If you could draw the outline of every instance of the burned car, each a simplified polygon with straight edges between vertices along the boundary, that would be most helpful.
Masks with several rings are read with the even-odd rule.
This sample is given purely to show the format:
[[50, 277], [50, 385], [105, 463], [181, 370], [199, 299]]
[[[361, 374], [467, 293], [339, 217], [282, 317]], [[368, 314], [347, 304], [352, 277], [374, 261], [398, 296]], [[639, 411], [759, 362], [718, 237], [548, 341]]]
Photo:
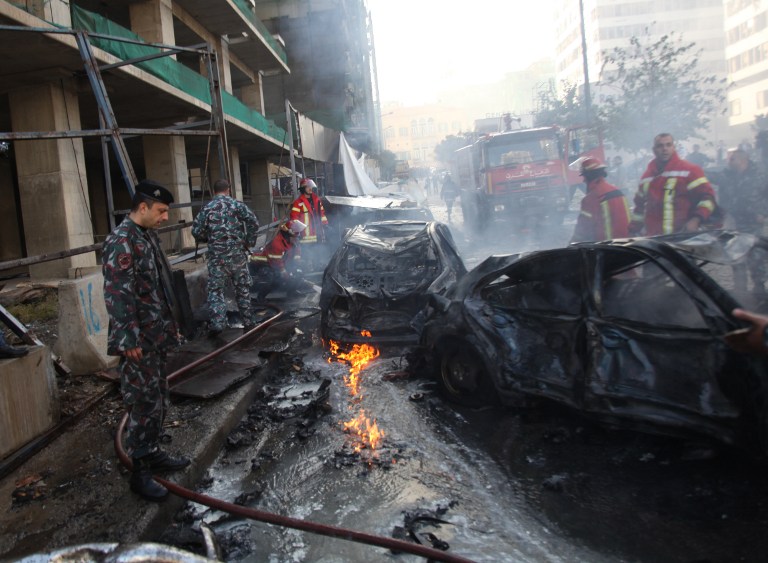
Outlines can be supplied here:
[[672, 435], [704, 435], [729, 444], [766, 447], [767, 424], [766, 358], [737, 353], [725, 344], [723, 335], [740, 327], [729, 313], [738, 306], [756, 307], [758, 303], [738, 302], [726, 288], [732, 282], [733, 266], [744, 262], [746, 253], [768, 248], [765, 240], [747, 234], [715, 232], [597, 243], [581, 243], [564, 248], [488, 258], [440, 296], [431, 296], [420, 341], [443, 393], [457, 402], [473, 405], [496, 401], [515, 405], [534, 397], [549, 399], [616, 425]]
[[382, 221], [356, 226], [348, 231], [324, 272], [320, 299], [322, 338], [349, 343], [371, 341], [382, 343], [416, 343], [419, 335], [411, 325], [412, 318], [423, 310], [430, 294], [440, 294], [466, 271], [447, 225], [432, 221]]

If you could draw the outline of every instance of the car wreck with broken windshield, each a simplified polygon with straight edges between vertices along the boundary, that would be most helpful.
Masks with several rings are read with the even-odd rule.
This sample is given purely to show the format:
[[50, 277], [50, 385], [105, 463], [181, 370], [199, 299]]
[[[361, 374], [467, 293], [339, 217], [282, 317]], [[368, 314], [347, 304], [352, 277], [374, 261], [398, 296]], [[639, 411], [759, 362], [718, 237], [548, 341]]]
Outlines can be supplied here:
[[753, 235], [715, 232], [599, 243], [581, 243], [564, 248], [488, 258], [441, 295], [431, 297], [420, 342], [441, 388], [450, 399], [473, 406], [496, 401], [513, 404], [535, 397], [551, 400], [616, 425], [671, 435], [696, 435], [766, 453], [768, 383], [765, 358], [738, 353], [728, 346], [722, 336], [740, 326], [729, 314], [736, 306], [759, 307], [760, 303], [750, 300], [749, 294], [732, 292], [733, 272], [749, 252], [765, 252], [768, 242]]
[[382, 221], [356, 226], [348, 232], [324, 272], [320, 302], [322, 312], [321, 331], [323, 338], [344, 342], [374, 341], [381, 343], [416, 343], [419, 335], [412, 325], [412, 320], [425, 306], [430, 294], [441, 294], [466, 271], [449, 230], [444, 224], [432, 221]]

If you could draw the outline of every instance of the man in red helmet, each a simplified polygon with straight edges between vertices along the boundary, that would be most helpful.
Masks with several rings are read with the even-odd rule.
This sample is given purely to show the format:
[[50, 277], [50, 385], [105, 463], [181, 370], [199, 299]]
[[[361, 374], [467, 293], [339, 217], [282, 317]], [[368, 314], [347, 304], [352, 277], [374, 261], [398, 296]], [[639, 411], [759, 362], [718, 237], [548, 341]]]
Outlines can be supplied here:
[[289, 217], [291, 221], [299, 221], [307, 226], [299, 238], [301, 244], [309, 244], [313, 245], [311, 253], [306, 254], [312, 267], [324, 266], [326, 237], [325, 232], [328, 222], [322, 202], [314, 191], [317, 186], [313, 180], [306, 178], [301, 180], [299, 188], [300, 196], [292, 203]]
[[676, 151], [673, 137], [666, 132], [655, 136], [653, 148], [655, 159], [651, 161], [641, 178], [639, 187], [635, 196], [630, 233], [650, 236], [680, 232], [695, 232], [712, 214], [716, 206], [714, 190], [700, 167], [679, 157]]
[[606, 165], [596, 158], [586, 158], [581, 162], [580, 173], [587, 185], [587, 195], [581, 200], [581, 209], [571, 242], [589, 242], [625, 238], [629, 236], [628, 230], [630, 213], [627, 201], [623, 193], [620, 189], [606, 181], [607, 174]]

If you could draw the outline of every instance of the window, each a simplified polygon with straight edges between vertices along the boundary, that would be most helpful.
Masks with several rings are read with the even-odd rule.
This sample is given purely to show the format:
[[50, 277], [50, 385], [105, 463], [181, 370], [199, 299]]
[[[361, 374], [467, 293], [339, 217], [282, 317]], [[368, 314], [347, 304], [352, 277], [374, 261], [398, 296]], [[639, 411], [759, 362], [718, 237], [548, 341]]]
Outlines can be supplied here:
[[707, 325], [690, 295], [663, 269], [656, 263], [634, 252], [616, 251], [603, 253], [602, 257], [599, 299], [603, 316], [658, 326], [704, 329]]
[[503, 274], [486, 286], [482, 293], [483, 297], [492, 305], [504, 309], [539, 311], [560, 314], [577, 315], [581, 313], [580, 255], [577, 250], [564, 255], [560, 253], [555, 260], [549, 255], [513, 265]]
[[730, 112], [732, 116], [737, 116], [741, 115], [741, 103], [740, 99], [735, 99], [730, 102]]

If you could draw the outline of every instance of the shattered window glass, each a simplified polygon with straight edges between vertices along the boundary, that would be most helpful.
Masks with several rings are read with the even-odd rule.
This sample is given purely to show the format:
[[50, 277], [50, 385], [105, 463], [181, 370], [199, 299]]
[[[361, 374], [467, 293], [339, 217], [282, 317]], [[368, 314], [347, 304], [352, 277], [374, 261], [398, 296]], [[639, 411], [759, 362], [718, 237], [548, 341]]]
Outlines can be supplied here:
[[638, 260], [636, 255], [628, 253], [607, 253], [603, 265], [601, 292], [600, 299], [603, 316], [622, 319], [654, 325], [703, 329], [707, 326], [693, 299], [689, 295], [666, 271], [653, 261], [647, 260]]
[[550, 258], [527, 261], [523, 264], [517, 264], [489, 283], [482, 293], [483, 297], [492, 305], [508, 309], [524, 309], [544, 311], [562, 314], [577, 315], [581, 313], [581, 292], [579, 280], [580, 260], [578, 253], [572, 253], [572, 255], [554, 260]]
[[440, 264], [438, 259], [430, 245], [417, 245], [399, 253], [379, 252], [371, 248], [353, 246], [349, 248], [344, 259], [339, 265], [338, 273], [340, 281], [346, 285], [367, 292], [378, 292], [382, 289], [393, 294], [414, 290], [426, 280], [432, 281], [440, 274]]

